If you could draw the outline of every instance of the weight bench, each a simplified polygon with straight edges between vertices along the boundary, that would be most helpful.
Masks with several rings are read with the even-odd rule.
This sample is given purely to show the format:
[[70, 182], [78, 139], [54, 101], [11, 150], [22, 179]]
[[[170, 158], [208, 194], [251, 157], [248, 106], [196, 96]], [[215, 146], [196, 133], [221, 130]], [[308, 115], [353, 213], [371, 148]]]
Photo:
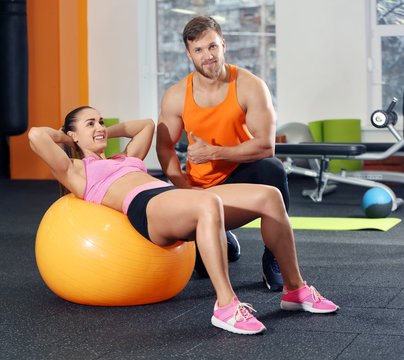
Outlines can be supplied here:
[[[393, 204], [392, 211], [396, 210], [404, 201], [397, 197], [391, 188], [381, 182], [387, 182], [404, 183], [404, 174], [391, 171], [342, 171], [338, 174], [330, 173], [328, 170], [329, 160], [334, 159], [373, 160], [380, 160], [385, 159], [391, 156], [404, 156], [404, 138], [396, 143], [357, 143], [353, 144], [349, 143], [310, 143], [306, 142], [297, 144], [276, 144], [275, 152], [277, 157], [286, 159], [283, 163], [285, 169], [288, 174], [297, 174], [314, 178], [317, 184], [316, 188], [312, 190], [303, 190], [303, 196], [309, 196], [314, 202], [321, 202], [324, 194], [337, 188], [335, 184], [327, 184], [331, 181], [372, 188], [377, 187], [385, 189], [391, 196]], [[310, 168], [299, 167], [294, 164], [293, 158], [304, 158], [309, 160]]]
[[[275, 155], [279, 158], [285, 158], [283, 164], [287, 174], [298, 174], [314, 178], [317, 183], [317, 187], [312, 190], [303, 190], [303, 196], [309, 196], [314, 202], [321, 202], [323, 195], [335, 189], [336, 184], [328, 184], [329, 180], [348, 184], [372, 188], [377, 187], [385, 189], [390, 195], [392, 199], [392, 211], [396, 210], [403, 202], [403, 199], [397, 198], [392, 189], [382, 182], [400, 183], [404, 184], [404, 174], [399, 172], [374, 170], [348, 171], [343, 170], [338, 174], [332, 173], [328, 171], [328, 167], [330, 159], [375, 160], [383, 160], [393, 156], [404, 156], [404, 139], [393, 126], [396, 125], [398, 118], [397, 114], [393, 110], [398, 98], [394, 98], [386, 111], [381, 110], [377, 110], [372, 113], [370, 120], [373, 126], [377, 128], [387, 128], [398, 142], [392, 143], [310, 143], [306, 142], [297, 144], [276, 144], [275, 151]], [[293, 159], [296, 158], [304, 158], [308, 160], [310, 169], [301, 167], [295, 165]], [[404, 96], [403, 98], [403, 113], [404, 111]]]

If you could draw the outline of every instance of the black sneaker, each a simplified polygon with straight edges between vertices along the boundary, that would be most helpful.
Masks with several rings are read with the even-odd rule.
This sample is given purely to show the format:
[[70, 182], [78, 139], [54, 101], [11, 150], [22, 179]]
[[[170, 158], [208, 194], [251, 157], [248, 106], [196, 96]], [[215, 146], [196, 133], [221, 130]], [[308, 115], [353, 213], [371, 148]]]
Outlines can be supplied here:
[[196, 247], [196, 257], [195, 266], [194, 268], [198, 274], [200, 278], [208, 278], [209, 276], [206, 269], [204, 265], [201, 257], [197, 245]]
[[240, 259], [240, 247], [239, 243], [235, 234], [230, 231], [226, 231], [227, 242], [228, 248], [228, 261], [230, 262], [234, 262]]
[[269, 289], [273, 291], [282, 291], [284, 283], [278, 264], [273, 254], [270, 250], [265, 247], [264, 253], [262, 258], [263, 272], [263, 277], [264, 285]]
[[[226, 231], [226, 234], [228, 246], [228, 260], [229, 262], [233, 262], [237, 261], [240, 257], [240, 246], [236, 236], [230, 231]], [[196, 256], [195, 269], [198, 274], [201, 278], [205, 278], [209, 277], [197, 247], [196, 248]]]

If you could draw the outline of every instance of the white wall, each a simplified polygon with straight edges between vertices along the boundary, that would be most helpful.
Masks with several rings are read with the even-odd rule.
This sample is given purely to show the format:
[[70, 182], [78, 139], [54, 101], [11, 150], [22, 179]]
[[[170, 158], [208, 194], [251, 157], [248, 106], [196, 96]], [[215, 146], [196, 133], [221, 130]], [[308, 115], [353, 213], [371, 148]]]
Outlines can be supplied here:
[[[88, 0], [88, 41], [89, 83], [89, 97], [90, 105], [98, 109], [105, 118], [112, 117], [118, 117], [121, 122], [135, 119], [150, 118], [157, 122], [157, 94], [156, 47], [155, 2], [148, 0]], [[145, 161], [148, 169], [156, 169], [160, 168], [154, 149], [154, 143], [150, 152]]]
[[[293, 121], [307, 123], [314, 120], [341, 118], [358, 118], [362, 119], [363, 136], [363, 141], [395, 141], [387, 131], [373, 130], [369, 122], [369, 114], [376, 109], [371, 108], [368, 91], [369, 74], [367, 68], [369, 35], [366, 31], [368, 19], [368, 0], [276, 0], [278, 110], [278, 125]], [[105, 117], [118, 117], [122, 121], [151, 117], [156, 121], [158, 117], [155, 0], [88, 0], [89, 78], [90, 104], [100, 110]], [[160, 169], [153, 144], [145, 163], [149, 169]]]
[[301, 122], [306, 124], [310, 121], [326, 119], [361, 118], [362, 142], [385, 141], [395, 142], [394, 138], [388, 130], [375, 129], [370, 123], [370, 114], [377, 109], [372, 109], [370, 90], [371, 73], [368, 68], [371, 35], [369, 29], [370, 0], [290, 0], [286, 1], [276, 0], [277, 79], [278, 125], [290, 122]]
[[365, 0], [304, 0], [276, 1], [277, 52], [278, 112], [280, 124], [288, 122], [300, 122], [307, 123], [314, 120], [341, 118], [359, 118], [366, 121], [368, 112], [367, 93], [367, 69], [365, 65], [367, 61], [366, 13]]

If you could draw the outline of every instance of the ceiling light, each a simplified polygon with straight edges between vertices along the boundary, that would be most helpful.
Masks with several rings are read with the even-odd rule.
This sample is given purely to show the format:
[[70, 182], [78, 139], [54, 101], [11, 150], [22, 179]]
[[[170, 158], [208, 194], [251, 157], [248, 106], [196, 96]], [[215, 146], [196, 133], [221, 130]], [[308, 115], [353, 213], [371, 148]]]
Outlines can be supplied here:
[[183, 14], [191, 15], [196, 14], [196, 12], [191, 10], [182, 9], [178, 8], [174, 8], [170, 10], [170, 11]]
[[211, 17], [215, 19], [218, 23], [224, 23], [226, 22], [226, 18], [220, 15], [212, 15]]

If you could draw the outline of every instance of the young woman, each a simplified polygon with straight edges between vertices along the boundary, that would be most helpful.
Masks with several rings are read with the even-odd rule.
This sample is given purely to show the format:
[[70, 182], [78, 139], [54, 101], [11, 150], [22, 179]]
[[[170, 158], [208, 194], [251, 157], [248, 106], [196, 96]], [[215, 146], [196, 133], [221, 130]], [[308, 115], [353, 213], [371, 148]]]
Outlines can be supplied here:
[[[56, 179], [79, 198], [107, 206], [126, 214], [135, 229], [147, 239], [160, 246], [170, 246], [179, 239], [196, 241], [203, 261], [216, 292], [217, 298], [211, 320], [213, 325], [232, 332], [243, 334], [253, 334], [263, 332], [266, 327], [252, 315], [253, 308], [248, 304], [239, 302], [229, 281], [225, 229], [237, 228], [257, 218], [261, 218], [261, 232], [265, 245], [276, 255], [285, 284], [282, 296], [281, 308], [287, 310], [303, 310], [315, 313], [326, 313], [336, 311], [338, 306], [321, 296], [314, 287], [309, 287], [303, 281], [299, 271], [292, 229], [279, 190], [271, 186], [252, 184], [235, 184], [221, 185], [203, 190], [179, 189], [149, 175], [142, 161], [150, 148], [154, 131], [153, 120], [139, 120], [122, 123], [106, 128], [99, 112], [91, 107], [80, 107], [67, 114], [62, 131], [44, 127], [33, 127], [29, 132], [29, 139], [32, 149], [47, 163]], [[107, 144], [107, 138], [126, 137], [131, 139], [122, 154], [106, 159], [104, 151]], [[70, 158], [59, 144], [64, 144], [79, 151], [81, 159]]]

